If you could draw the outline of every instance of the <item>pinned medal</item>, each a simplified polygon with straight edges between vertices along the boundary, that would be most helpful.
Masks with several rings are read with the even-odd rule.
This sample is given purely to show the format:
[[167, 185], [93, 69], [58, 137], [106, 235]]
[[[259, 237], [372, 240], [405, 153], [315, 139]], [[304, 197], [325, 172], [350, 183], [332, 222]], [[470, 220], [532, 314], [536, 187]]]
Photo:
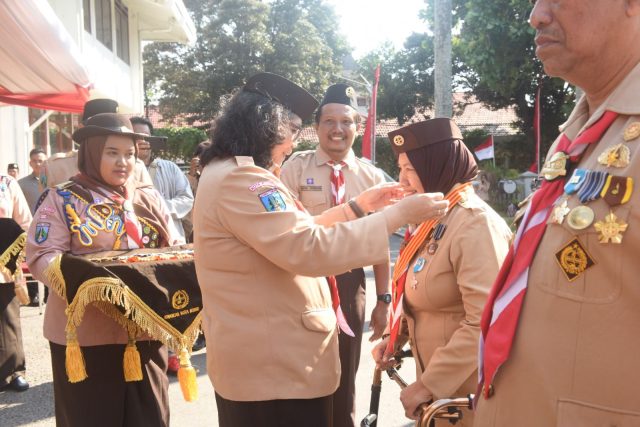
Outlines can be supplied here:
[[579, 169], [575, 169], [571, 177], [564, 187], [564, 192], [567, 194], [572, 194], [579, 190], [585, 180], [588, 171], [585, 169], [581, 169], [577, 168]]
[[438, 248], [438, 243], [434, 242], [433, 242], [429, 244], [427, 248], [427, 253], [430, 255], [434, 255], [436, 251]]
[[550, 222], [558, 224], [562, 224], [563, 220], [570, 210], [568, 207], [568, 201], [566, 196], [562, 196], [558, 201], [551, 214]]
[[594, 228], [600, 233], [598, 237], [600, 243], [608, 243], [621, 244], [623, 235], [629, 225], [622, 220], [619, 220], [613, 212], [609, 212], [606, 216], [604, 221], [599, 221], [594, 224]]
[[628, 202], [631, 196], [633, 189], [633, 178], [628, 177], [609, 175], [601, 192], [601, 197], [611, 206], [616, 206]]
[[595, 262], [587, 252], [577, 238], [574, 238], [559, 251], [555, 255], [556, 260], [568, 281], [571, 282], [575, 280], [579, 275], [595, 264]]
[[630, 149], [625, 145], [621, 144], [617, 144], [608, 148], [599, 155], [597, 159], [599, 163], [608, 167], [616, 167], [620, 168], [628, 166], [630, 162]]
[[595, 215], [592, 209], [587, 206], [581, 205], [573, 208], [569, 213], [567, 218], [567, 222], [570, 227], [575, 230], [581, 230], [586, 228], [590, 226], [594, 219]]
[[433, 235], [434, 240], [438, 241], [442, 238], [445, 232], [447, 227], [445, 224], [439, 223], [438, 223], [435, 228]]
[[640, 122], [632, 122], [625, 130], [623, 136], [624, 142], [628, 142], [637, 138], [640, 136]]
[[546, 162], [542, 169], [540, 173], [544, 178], [545, 180], [550, 181], [555, 179], [561, 176], [565, 176], [567, 172], [566, 167], [569, 156], [565, 153], [560, 151], [553, 154], [550, 160]]
[[414, 274], [417, 273], [418, 273], [423, 270], [426, 263], [426, 259], [422, 257], [419, 257], [416, 262], [413, 270]]

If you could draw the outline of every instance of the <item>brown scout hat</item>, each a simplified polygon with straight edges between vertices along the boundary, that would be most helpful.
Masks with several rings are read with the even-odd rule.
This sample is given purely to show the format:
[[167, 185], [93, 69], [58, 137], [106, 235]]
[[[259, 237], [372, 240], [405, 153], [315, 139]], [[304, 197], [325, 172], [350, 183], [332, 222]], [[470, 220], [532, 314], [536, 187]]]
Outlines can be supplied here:
[[326, 90], [324, 97], [320, 104], [320, 108], [326, 104], [335, 103], [347, 105], [351, 107], [357, 111], [358, 108], [357, 103], [357, 96], [355, 91], [352, 87], [342, 83], [338, 83], [331, 86]]
[[281, 76], [271, 73], [263, 72], [253, 76], [248, 80], [243, 88], [243, 91], [257, 93], [276, 101], [298, 116], [304, 121], [310, 117], [318, 105], [318, 102], [311, 94], [301, 87]]
[[94, 99], [86, 102], [83, 109], [82, 122], [84, 124], [86, 124], [87, 120], [93, 116], [103, 113], [118, 113], [119, 105], [117, 101], [110, 99]]
[[123, 135], [132, 137], [134, 139], [145, 139], [147, 136], [143, 134], [135, 133], [129, 119], [125, 116], [113, 113], [103, 113], [92, 116], [88, 119], [85, 126], [76, 130], [72, 136], [73, 140], [80, 143], [90, 137], [96, 136], [115, 135]]
[[462, 140], [462, 134], [459, 128], [451, 119], [445, 118], [436, 118], [420, 122], [411, 124], [388, 133], [391, 145], [396, 155], [422, 147], [437, 143], [458, 139]]

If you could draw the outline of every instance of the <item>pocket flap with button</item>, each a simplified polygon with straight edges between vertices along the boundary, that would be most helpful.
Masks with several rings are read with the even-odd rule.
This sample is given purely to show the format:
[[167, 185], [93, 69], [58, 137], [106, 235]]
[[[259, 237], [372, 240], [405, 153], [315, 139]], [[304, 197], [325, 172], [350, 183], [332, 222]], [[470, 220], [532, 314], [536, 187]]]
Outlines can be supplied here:
[[323, 309], [309, 310], [302, 313], [302, 321], [305, 327], [311, 331], [324, 332], [331, 332], [336, 328], [337, 320], [334, 311], [330, 308]]

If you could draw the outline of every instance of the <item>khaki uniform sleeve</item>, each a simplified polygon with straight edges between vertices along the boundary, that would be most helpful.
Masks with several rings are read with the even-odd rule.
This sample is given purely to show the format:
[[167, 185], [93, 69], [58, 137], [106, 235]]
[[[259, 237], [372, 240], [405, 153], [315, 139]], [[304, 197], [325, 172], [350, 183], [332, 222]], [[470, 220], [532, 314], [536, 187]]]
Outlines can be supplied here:
[[284, 185], [288, 188], [292, 195], [298, 199], [300, 198], [299, 181], [300, 168], [298, 159], [294, 157], [286, 161], [282, 167], [280, 175], [280, 179]]
[[12, 217], [25, 232], [29, 227], [32, 217], [28, 203], [17, 181], [12, 179], [7, 183], [12, 197], [12, 202], [13, 208]]
[[477, 355], [481, 316], [489, 292], [508, 250], [509, 233], [506, 224], [501, 224], [489, 214], [485, 212], [477, 214], [457, 228], [455, 237], [452, 242], [451, 260], [461, 294], [465, 313], [465, 317], [446, 345], [437, 349], [434, 353], [421, 378], [423, 382], [436, 398], [451, 397], [477, 368]]
[[[353, 268], [385, 261], [388, 251], [388, 239], [385, 220], [382, 214], [376, 214], [356, 221], [338, 224], [333, 227], [327, 228], [315, 224], [313, 218], [305, 212], [298, 210], [291, 195], [279, 180], [258, 167], [247, 166], [237, 168], [224, 178], [221, 184], [220, 199], [211, 201], [209, 206], [201, 206], [204, 210], [215, 209], [223, 227], [245, 244], [282, 269], [309, 277], [324, 276], [346, 271]], [[275, 209], [270, 211], [263, 202], [273, 208], [268, 198], [270, 192], [277, 205]], [[256, 183], [260, 183], [259, 187], [255, 188]]]
[[[36, 212], [33, 220], [27, 234], [26, 260], [30, 271], [37, 280], [49, 285], [43, 274], [47, 267], [57, 255], [71, 251], [71, 236], [65, 220], [62, 201], [55, 189], [50, 189], [47, 195]], [[41, 233], [46, 233], [46, 236]]]

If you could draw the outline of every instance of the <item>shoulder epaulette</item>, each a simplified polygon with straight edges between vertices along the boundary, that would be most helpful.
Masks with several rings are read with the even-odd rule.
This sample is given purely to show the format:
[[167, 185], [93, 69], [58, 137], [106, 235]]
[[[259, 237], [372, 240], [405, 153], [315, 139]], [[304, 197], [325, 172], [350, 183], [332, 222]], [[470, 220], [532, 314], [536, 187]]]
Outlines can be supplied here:
[[305, 157], [309, 155], [314, 154], [315, 151], [313, 150], [306, 150], [302, 151], [299, 151], [292, 153], [290, 157], [286, 160], [288, 161], [295, 160], [293, 159]]

